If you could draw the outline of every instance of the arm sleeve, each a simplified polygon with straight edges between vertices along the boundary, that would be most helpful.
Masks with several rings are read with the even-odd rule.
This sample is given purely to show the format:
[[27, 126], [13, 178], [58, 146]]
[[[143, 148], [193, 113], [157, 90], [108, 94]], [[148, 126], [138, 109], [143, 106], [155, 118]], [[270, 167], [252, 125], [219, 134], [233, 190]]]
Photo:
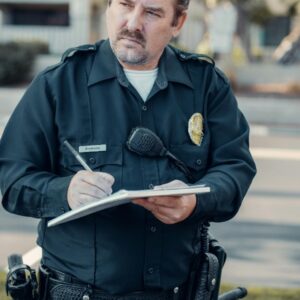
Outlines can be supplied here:
[[56, 175], [58, 150], [57, 129], [55, 122], [55, 99], [52, 97], [50, 88], [44, 75], [40, 75], [32, 83], [17, 106], [6, 127], [0, 142], [0, 182], [1, 192], [3, 196], [2, 203], [5, 209], [10, 212], [21, 215], [39, 218], [48, 218], [55, 217], [69, 210], [66, 196], [71, 177], [61, 177]]
[[256, 168], [249, 149], [249, 127], [243, 115], [238, 108], [237, 103], [227, 80], [221, 75], [216, 73], [212, 81], [213, 83], [207, 93], [208, 97], [206, 109], [207, 121], [207, 125], [210, 137], [210, 144], [208, 158], [208, 166], [206, 174], [196, 183], [201, 184], [205, 184], [211, 187], [211, 192], [207, 194], [197, 195], [197, 203], [194, 211], [190, 218], [216, 222], [225, 221], [233, 217], [238, 211], [245, 195], [256, 173]]

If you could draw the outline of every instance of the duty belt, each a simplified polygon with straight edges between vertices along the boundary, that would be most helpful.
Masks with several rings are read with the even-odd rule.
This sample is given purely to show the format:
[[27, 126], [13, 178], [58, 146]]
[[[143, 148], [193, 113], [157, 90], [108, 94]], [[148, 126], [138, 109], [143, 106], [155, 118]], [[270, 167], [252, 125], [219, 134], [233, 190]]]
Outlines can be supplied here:
[[88, 284], [84, 283], [76, 278], [67, 274], [54, 270], [43, 267], [41, 267], [40, 271], [41, 295], [40, 299], [43, 300], [184, 300], [185, 285], [181, 285], [170, 290], [145, 292], [144, 291], [131, 293], [117, 296], [108, 294], [102, 290], [95, 288]]

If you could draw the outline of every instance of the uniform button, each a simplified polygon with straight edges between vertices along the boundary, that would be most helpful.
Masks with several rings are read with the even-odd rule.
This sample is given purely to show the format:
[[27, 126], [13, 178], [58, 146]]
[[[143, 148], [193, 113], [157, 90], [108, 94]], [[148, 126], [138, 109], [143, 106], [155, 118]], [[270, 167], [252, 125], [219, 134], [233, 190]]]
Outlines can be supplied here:
[[146, 110], [148, 109], [146, 105], [144, 105], [143, 107], [142, 105], [142, 110], [144, 111], [148, 111]]
[[199, 159], [196, 161], [197, 165], [201, 165], [202, 164], [202, 160], [200, 159]]
[[148, 268], [147, 272], [150, 274], [153, 274], [154, 273], [154, 269], [155, 268], [152, 267]]
[[148, 187], [149, 189], [153, 189], [154, 187], [154, 185], [153, 184], [149, 184]]
[[151, 232], [154, 233], [157, 231], [157, 227], [155, 226], [151, 226], [150, 229]]
[[96, 163], [96, 159], [94, 157], [90, 157], [92, 158], [89, 158], [89, 162], [92, 164], [95, 164]]

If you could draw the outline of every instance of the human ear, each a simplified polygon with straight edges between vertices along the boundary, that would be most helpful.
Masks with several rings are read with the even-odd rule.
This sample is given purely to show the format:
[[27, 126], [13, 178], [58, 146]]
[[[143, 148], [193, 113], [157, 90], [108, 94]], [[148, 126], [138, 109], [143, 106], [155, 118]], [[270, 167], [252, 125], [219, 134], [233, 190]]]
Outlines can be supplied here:
[[186, 12], [182, 12], [182, 13], [178, 18], [176, 23], [173, 27], [173, 37], [177, 37], [179, 35], [180, 31], [184, 24], [187, 18], [187, 14]]

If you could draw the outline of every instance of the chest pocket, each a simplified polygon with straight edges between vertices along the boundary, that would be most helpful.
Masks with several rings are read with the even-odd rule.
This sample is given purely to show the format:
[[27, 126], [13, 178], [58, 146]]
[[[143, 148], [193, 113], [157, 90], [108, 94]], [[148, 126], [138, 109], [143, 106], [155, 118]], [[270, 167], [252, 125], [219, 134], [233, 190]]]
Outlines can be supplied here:
[[[105, 172], [111, 174], [115, 178], [115, 182], [113, 186], [114, 191], [121, 189], [122, 185], [122, 179], [123, 153], [123, 149], [121, 145], [115, 146], [107, 146], [107, 151], [98, 152], [94, 152], [80, 153], [80, 154], [92, 170], [96, 172]], [[69, 175], [77, 172], [84, 169], [74, 156], [65, 149], [63, 155], [61, 162], [63, 168]]]
[[200, 180], [206, 172], [207, 168], [208, 158], [208, 149], [205, 145], [197, 146], [189, 144], [184, 144], [180, 145], [171, 145], [170, 148], [171, 153], [172, 153], [186, 165], [191, 172], [195, 181]]

